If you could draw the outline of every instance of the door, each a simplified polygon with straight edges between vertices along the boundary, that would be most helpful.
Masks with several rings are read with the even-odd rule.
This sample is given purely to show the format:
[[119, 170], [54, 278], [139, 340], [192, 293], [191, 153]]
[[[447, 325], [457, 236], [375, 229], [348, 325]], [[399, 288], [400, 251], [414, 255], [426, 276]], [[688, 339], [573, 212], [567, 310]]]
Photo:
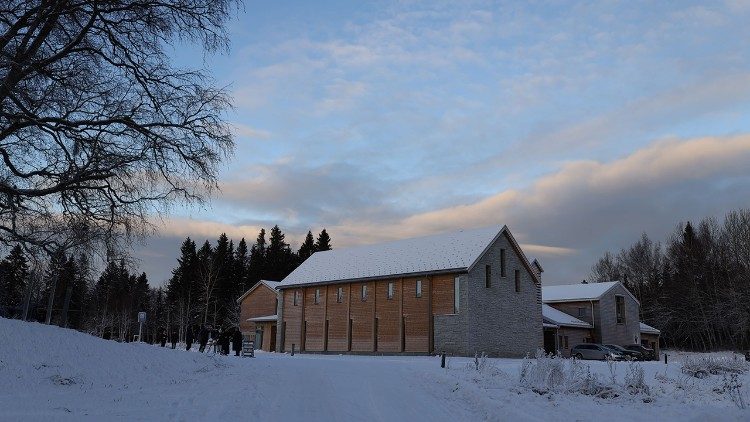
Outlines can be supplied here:
[[550, 354], [554, 354], [556, 351], [555, 335], [555, 331], [551, 329], [544, 329], [544, 349], [545, 353]]
[[271, 330], [270, 346], [269, 351], [274, 352], [276, 351], [276, 344], [277, 326], [272, 324], [270, 332]]
[[254, 349], [258, 350], [262, 348], [263, 333], [262, 328], [257, 328], [256, 331], [254, 343]]

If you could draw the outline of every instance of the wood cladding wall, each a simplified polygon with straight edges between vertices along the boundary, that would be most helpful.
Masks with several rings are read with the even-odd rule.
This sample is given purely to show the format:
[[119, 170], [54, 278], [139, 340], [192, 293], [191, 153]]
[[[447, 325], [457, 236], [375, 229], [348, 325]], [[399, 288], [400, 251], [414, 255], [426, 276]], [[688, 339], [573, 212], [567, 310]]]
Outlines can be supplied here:
[[[337, 352], [428, 353], [432, 351], [432, 317], [437, 314], [449, 314], [453, 312], [453, 282], [455, 275], [399, 278], [366, 282], [331, 284], [283, 290], [283, 333], [284, 350], [290, 351], [294, 343], [297, 350], [315, 352]], [[293, 303], [295, 290], [299, 291], [300, 298], [296, 307]], [[417, 294], [417, 283], [421, 284], [421, 295]], [[320, 293], [316, 304], [315, 298], [317, 289]], [[393, 292], [389, 296], [389, 283]], [[343, 289], [339, 301], [339, 288]], [[367, 287], [363, 298], [363, 286]]]

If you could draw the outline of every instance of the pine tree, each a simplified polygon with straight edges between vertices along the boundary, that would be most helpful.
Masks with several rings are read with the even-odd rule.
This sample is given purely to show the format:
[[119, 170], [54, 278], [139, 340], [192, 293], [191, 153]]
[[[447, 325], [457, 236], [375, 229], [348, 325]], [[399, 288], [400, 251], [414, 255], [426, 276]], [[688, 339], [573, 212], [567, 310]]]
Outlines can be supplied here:
[[249, 265], [248, 270], [248, 288], [252, 287], [260, 281], [264, 274], [266, 265], [266, 247], [265, 230], [261, 229], [256, 239], [256, 241], [251, 248]]
[[331, 243], [331, 239], [326, 230], [327, 229], [323, 229], [319, 234], [315, 245], [316, 251], [327, 251], [332, 249]]
[[279, 227], [276, 224], [271, 230], [269, 244], [266, 255], [266, 267], [262, 278], [276, 281], [282, 279], [291, 272], [294, 265], [294, 256], [285, 240], [285, 236]]
[[[18, 318], [21, 314], [29, 276], [29, 269], [28, 262], [21, 247], [17, 245], [12, 249], [10, 253], [0, 264], [0, 315], [6, 315], [12, 318]], [[5, 314], [1, 311], [5, 308]]]
[[316, 247], [314, 239], [311, 232], [309, 230], [303, 243], [300, 247], [298, 252], [298, 256], [300, 260], [300, 263], [303, 262], [316, 251]]

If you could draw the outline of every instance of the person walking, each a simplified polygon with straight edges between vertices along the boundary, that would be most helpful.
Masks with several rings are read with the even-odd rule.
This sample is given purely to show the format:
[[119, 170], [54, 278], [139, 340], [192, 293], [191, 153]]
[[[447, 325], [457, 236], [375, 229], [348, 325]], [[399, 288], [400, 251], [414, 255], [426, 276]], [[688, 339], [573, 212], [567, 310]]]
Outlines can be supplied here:
[[159, 335], [159, 342], [161, 347], [165, 347], [166, 343], [166, 335], [164, 329], [161, 329]]
[[242, 349], [243, 338], [242, 334], [238, 328], [235, 328], [234, 331], [232, 339], [232, 348], [235, 352], [235, 356], [240, 356], [240, 352]]
[[173, 329], [171, 331], [170, 340], [171, 344], [171, 348], [174, 349], [176, 348], [176, 344], [178, 341], [178, 335], [177, 330]]
[[186, 351], [190, 351], [192, 344], [194, 340], [193, 331], [192, 327], [188, 327], [185, 339], [186, 343]]
[[222, 340], [221, 339], [222, 354], [226, 356], [230, 354], [230, 349], [231, 333], [229, 329], [224, 329], [220, 337]]
[[209, 334], [208, 329], [207, 329], [204, 324], [201, 328], [199, 335], [199, 342], [200, 346], [199, 348], [199, 352], [202, 353], [205, 351], [206, 346], [208, 342]]

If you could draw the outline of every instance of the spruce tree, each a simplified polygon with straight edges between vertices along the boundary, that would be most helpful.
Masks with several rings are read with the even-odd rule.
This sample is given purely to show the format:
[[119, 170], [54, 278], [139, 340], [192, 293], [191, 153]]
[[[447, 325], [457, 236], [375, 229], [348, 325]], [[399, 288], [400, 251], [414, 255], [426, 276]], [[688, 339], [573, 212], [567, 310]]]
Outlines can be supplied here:
[[303, 243], [300, 247], [298, 252], [298, 256], [301, 264], [303, 262], [316, 251], [315, 241], [311, 232], [309, 230]]
[[12, 318], [17, 318], [21, 315], [29, 274], [28, 262], [21, 247], [17, 245], [12, 249], [10, 253], [0, 264], [0, 295], [0, 315], [3, 315], [2, 311], [3, 307], [7, 310], [4, 314]]
[[266, 247], [265, 230], [261, 229], [256, 239], [256, 241], [251, 248], [249, 265], [248, 270], [248, 288], [253, 286], [263, 277], [266, 264]]
[[332, 249], [331, 243], [331, 239], [326, 230], [327, 229], [323, 229], [319, 234], [315, 245], [316, 251], [327, 251]]

